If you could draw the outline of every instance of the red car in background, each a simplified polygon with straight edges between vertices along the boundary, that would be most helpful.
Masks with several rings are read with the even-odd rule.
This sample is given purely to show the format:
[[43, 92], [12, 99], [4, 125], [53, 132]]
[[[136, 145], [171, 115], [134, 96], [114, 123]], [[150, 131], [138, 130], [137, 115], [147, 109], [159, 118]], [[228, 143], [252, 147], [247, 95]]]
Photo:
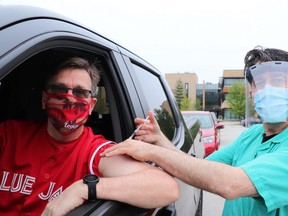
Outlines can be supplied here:
[[182, 116], [183, 114], [184, 119], [189, 118], [195, 118], [199, 119], [200, 123], [201, 126], [200, 126], [204, 143], [205, 149], [205, 157], [206, 157], [215, 151], [218, 150], [220, 143], [220, 129], [224, 129], [224, 124], [218, 122], [214, 120], [212, 115], [214, 115], [209, 111], [182, 111]]

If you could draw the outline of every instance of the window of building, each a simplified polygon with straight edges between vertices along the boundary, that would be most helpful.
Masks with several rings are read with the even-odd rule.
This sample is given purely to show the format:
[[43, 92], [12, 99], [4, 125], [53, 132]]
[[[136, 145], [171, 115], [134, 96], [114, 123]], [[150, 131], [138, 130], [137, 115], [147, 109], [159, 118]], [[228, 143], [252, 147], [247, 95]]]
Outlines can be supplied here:
[[203, 88], [205, 88], [205, 110], [216, 111], [220, 111], [220, 99], [219, 88], [218, 84], [217, 84], [208, 83], [204, 85], [202, 84], [197, 84], [196, 89], [196, 98], [198, 98], [200, 102], [201, 100], [201, 104], [203, 107]]
[[224, 120], [239, 120], [240, 118], [240, 116], [235, 115], [232, 111], [231, 113], [231, 109], [224, 109]]
[[224, 87], [228, 87], [232, 86], [235, 82], [239, 82], [245, 84], [245, 79], [243, 78], [224, 78]]
[[189, 97], [189, 83], [185, 83], [185, 92], [187, 97]]

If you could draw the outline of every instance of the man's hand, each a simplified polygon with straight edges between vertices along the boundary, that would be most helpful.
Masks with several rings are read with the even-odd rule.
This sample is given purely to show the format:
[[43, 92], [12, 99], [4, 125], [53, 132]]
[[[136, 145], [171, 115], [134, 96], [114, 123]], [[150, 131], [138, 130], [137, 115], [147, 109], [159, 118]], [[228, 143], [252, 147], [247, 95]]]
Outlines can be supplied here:
[[88, 197], [88, 187], [83, 182], [83, 180], [79, 180], [71, 185], [67, 188], [57, 197], [48, 203], [43, 213], [42, 212], [42, 216], [61, 216], [65, 215], [77, 207], [83, 204], [86, 199], [87, 201]]

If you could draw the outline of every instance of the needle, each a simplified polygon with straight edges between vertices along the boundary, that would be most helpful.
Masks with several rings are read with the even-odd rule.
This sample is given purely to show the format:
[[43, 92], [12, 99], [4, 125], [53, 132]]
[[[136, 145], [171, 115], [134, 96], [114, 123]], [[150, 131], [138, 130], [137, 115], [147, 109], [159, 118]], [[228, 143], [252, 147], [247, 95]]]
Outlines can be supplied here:
[[147, 116], [143, 124], [142, 124], [137, 127], [129, 138], [130, 139], [132, 139], [135, 135], [138, 130], [142, 128], [140, 127], [144, 126], [142, 125], [146, 123], [146, 122], [149, 118], [149, 116]]

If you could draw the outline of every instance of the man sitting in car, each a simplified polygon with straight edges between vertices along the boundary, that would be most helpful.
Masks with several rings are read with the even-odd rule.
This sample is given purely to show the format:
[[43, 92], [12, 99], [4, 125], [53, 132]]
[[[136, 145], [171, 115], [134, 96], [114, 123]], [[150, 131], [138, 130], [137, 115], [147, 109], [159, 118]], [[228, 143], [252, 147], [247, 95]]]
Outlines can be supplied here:
[[99, 71], [85, 59], [76, 57], [68, 60], [60, 65], [48, 79], [42, 95], [42, 107], [46, 112], [49, 119], [45, 122], [22, 121], [8, 120], [0, 124], [0, 210], [0, 215], [17, 215], [21, 214], [40, 215], [43, 211], [43, 215], [64, 215], [85, 202], [100, 199], [114, 200], [145, 208], [153, 208], [163, 206], [175, 201], [179, 195], [178, 183], [169, 175], [160, 169], [135, 160], [127, 156], [120, 156], [109, 158], [100, 158], [99, 154], [116, 143], [107, 140], [101, 135], [94, 135], [89, 127], [83, 126], [98, 100], [93, 95], [96, 90], [99, 79]]

